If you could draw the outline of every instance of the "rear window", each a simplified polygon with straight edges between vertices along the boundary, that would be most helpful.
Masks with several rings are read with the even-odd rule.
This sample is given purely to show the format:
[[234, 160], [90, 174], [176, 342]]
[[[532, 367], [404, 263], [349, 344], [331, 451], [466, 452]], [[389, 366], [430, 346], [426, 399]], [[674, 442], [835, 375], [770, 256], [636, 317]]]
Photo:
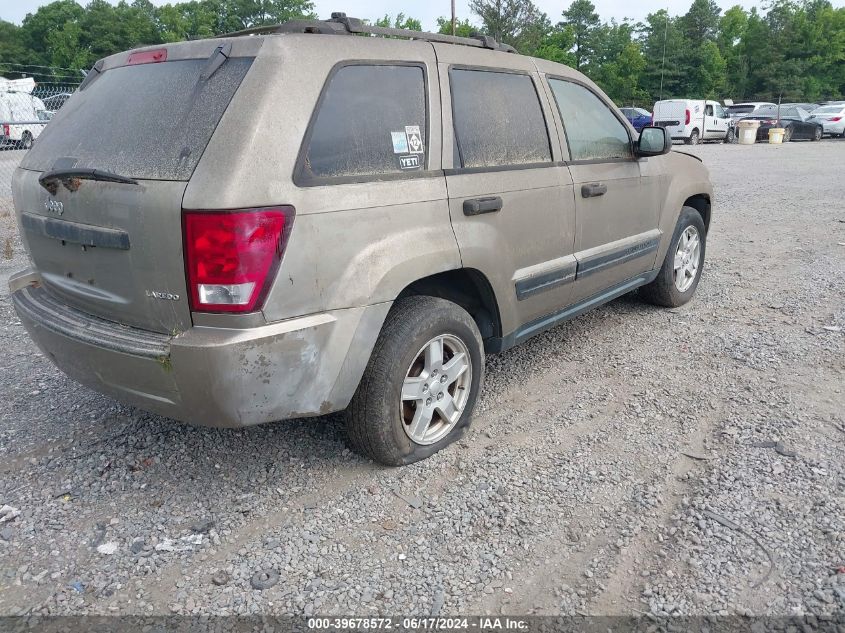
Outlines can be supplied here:
[[726, 109], [727, 112], [731, 114], [740, 114], [753, 112], [756, 106], [750, 105], [743, 105], [741, 106], [728, 106]]
[[315, 182], [339, 178], [363, 179], [425, 170], [427, 146], [425, 76], [421, 65], [364, 65], [342, 66], [331, 78], [325, 90], [305, 144], [298, 180]]
[[199, 78], [207, 62], [204, 58], [119, 67], [105, 71], [83, 90], [74, 94], [59, 111], [22, 162], [23, 168], [42, 171], [50, 170], [59, 158], [64, 166], [96, 168], [139, 179], [178, 180], [189, 179], [227, 106], [252, 63], [252, 58], [230, 58], [207, 81]]

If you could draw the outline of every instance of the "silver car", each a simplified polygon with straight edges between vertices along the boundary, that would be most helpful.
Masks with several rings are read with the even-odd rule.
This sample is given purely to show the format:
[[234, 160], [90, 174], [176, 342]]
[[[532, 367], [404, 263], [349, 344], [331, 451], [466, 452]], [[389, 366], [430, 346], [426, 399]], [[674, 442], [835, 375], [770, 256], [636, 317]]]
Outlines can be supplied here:
[[[32, 266], [11, 278], [13, 304], [29, 333], [50, 360], [75, 380], [132, 405], [196, 425], [237, 427], [346, 410], [351, 446], [382, 464], [399, 465], [426, 458], [466, 432], [484, 377], [485, 354], [497, 353], [636, 288], [658, 305], [676, 306], [691, 300], [702, 273], [714, 191], [699, 159], [671, 150], [663, 129], [646, 127], [639, 136], [599, 87], [567, 66], [519, 55], [488, 37], [461, 38], [371, 27], [339, 14], [327, 21], [290, 23], [221, 37], [135, 50], [102, 59], [59, 112], [13, 176], [15, 211]], [[352, 37], [360, 32], [394, 37]]]

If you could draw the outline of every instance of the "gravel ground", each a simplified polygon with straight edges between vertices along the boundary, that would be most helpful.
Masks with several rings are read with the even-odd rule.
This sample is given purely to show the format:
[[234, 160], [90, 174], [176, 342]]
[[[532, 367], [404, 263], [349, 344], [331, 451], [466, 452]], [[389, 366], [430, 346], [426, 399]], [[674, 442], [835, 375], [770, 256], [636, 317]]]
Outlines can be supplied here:
[[12, 245], [0, 258], [0, 342], [5, 360], [0, 380], [0, 502], [16, 510], [0, 509], [0, 614], [284, 614], [709, 614], [793, 615], [810, 624], [845, 612], [845, 220], [841, 189], [845, 141], [752, 147], [707, 145], [692, 149], [709, 165], [718, 195], [702, 284], [693, 303], [667, 312], [627, 296], [488, 361], [488, 380], [470, 433], [461, 443], [418, 465], [385, 470], [345, 450], [340, 416], [232, 431], [192, 428], [117, 404], [66, 379], [31, 344], [10, 305], [4, 278], [26, 262], [10, 216], [0, 208], [0, 236]]

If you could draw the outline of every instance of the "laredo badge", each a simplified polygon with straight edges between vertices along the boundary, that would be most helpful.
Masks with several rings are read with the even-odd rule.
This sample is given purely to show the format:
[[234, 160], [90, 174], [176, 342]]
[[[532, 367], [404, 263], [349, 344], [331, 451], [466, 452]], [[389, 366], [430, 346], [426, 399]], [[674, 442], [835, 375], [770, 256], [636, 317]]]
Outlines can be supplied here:
[[424, 151], [424, 146], [419, 126], [406, 126], [405, 130], [407, 137], [408, 144], [411, 154], [422, 154]]

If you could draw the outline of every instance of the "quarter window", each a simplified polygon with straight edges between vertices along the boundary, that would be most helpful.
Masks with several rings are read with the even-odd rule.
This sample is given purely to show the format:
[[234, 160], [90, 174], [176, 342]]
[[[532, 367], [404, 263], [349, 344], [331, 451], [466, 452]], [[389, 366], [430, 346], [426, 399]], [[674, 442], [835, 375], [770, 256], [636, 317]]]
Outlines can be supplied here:
[[419, 66], [377, 65], [352, 65], [343, 67], [332, 76], [323, 96], [307, 145], [302, 172], [306, 178], [363, 177], [425, 170], [428, 145], [426, 122], [425, 83], [423, 69]]
[[451, 69], [450, 74], [454, 129], [457, 153], [455, 164], [467, 168], [506, 166], [550, 162], [551, 156], [549, 137], [536, 89], [529, 75], [504, 72]]
[[563, 122], [572, 160], [607, 160], [632, 158], [632, 153], [630, 140], [627, 129], [600, 98], [584, 86], [569, 81], [550, 79], [549, 81]]

